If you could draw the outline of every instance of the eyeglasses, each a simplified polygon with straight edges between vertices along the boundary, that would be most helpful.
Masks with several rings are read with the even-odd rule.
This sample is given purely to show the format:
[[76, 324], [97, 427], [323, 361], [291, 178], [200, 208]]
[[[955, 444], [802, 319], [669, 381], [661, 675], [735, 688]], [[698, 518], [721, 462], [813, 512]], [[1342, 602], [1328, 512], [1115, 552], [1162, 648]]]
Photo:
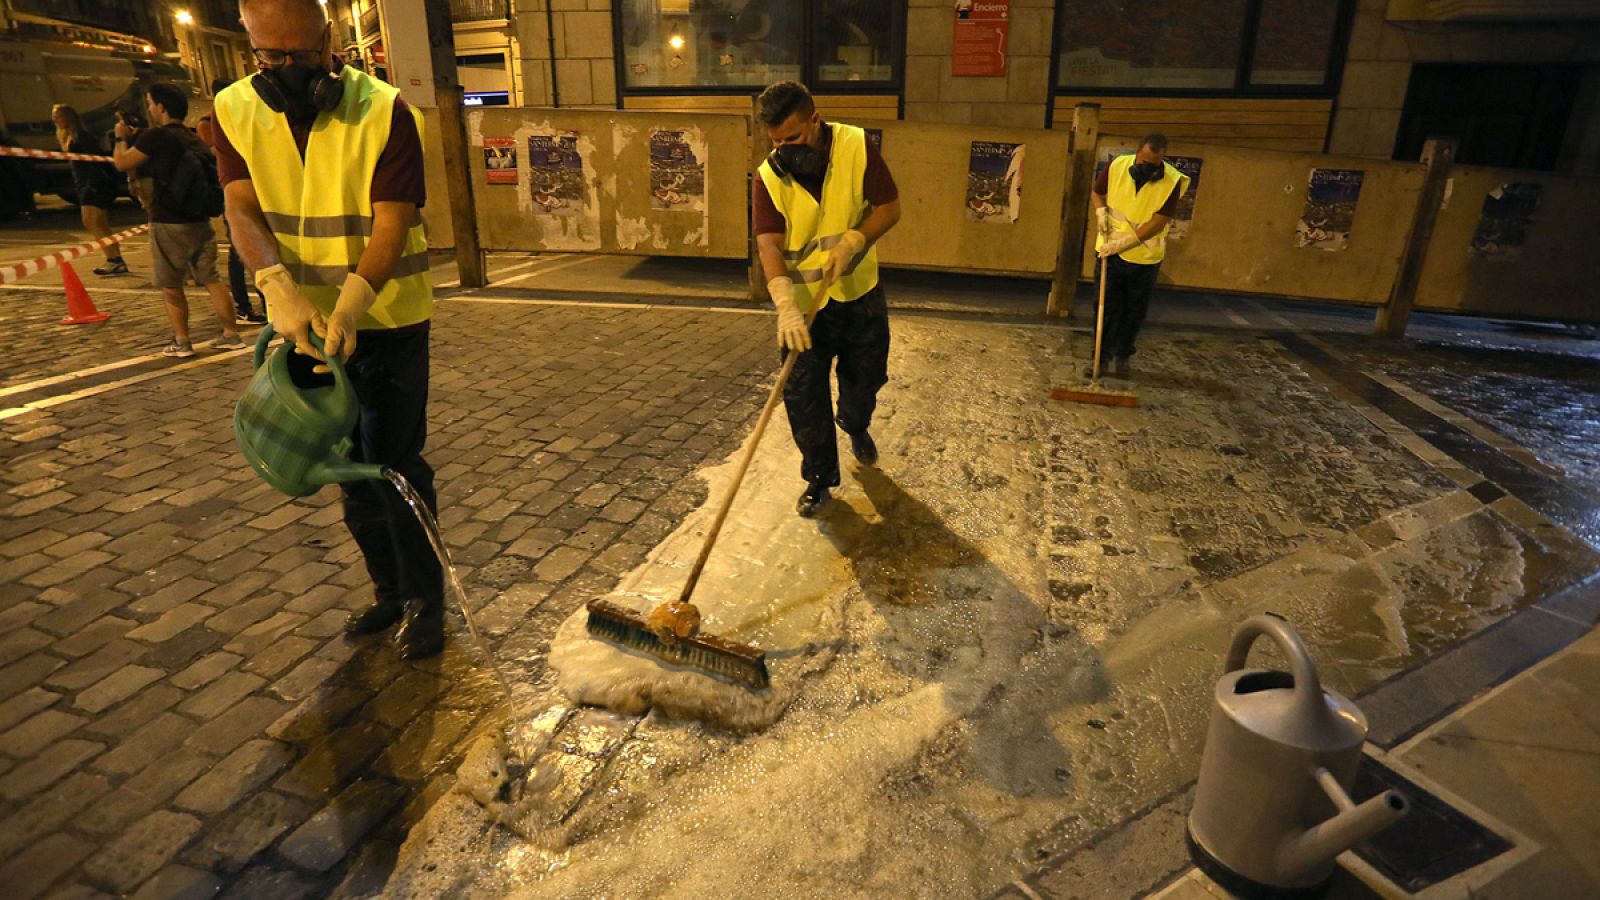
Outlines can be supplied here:
[[307, 67], [313, 67], [321, 62], [328, 43], [328, 34], [325, 30], [321, 46], [317, 48], [289, 50], [251, 47], [252, 52], [259, 65], [265, 68], [278, 68], [288, 64], [291, 60], [296, 64]]

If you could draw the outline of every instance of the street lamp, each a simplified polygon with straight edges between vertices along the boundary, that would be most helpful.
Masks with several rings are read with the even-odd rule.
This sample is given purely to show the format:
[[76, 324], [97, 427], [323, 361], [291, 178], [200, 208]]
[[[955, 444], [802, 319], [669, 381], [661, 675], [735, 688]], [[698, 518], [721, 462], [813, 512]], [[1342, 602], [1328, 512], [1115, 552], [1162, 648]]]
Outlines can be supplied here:
[[176, 12], [175, 17], [178, 24], [185, 26], [193, 25], [194, 19], [191, 13], [185, 9], [181, 9]]

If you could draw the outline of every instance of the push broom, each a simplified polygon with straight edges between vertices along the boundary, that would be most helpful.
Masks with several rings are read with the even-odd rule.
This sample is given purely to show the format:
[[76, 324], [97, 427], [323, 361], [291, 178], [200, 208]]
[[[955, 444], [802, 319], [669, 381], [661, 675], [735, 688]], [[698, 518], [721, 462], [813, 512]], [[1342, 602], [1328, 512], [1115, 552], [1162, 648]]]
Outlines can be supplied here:
[[1140, 404], [1136, 393], [1129, 391], [1118, 391], [1101, 387], [1099, 381], [1106, 295], [1107, 258], [1100, 258], [1100, 270], [1094, 348], [1090, 385], [1076, 389], [1066, 388], [1052, 390], [1049, 395], [1050, 399], [1109, 406], [1136, 407]]
[[[747, 440], [740, 462], [677, 600], [663, 602], [647, 616], [597, 597], [587, 604], [587, 630], [593, 636], [623, 647], [645, 652], [667, 662], [696, 668], [757, 690], [765, 689], [769, 683], [764, 650], [710, 634], [699, 634], [700, 613], [690, 600], [753, 458], [800, 353], [790, 351], [787, 355], [751, 436]], [[825, 298], [834, 280], [825, 277], [813, 295], [814, 301], [805, 319], [808, 333], [819, 307], [814, 298]]]

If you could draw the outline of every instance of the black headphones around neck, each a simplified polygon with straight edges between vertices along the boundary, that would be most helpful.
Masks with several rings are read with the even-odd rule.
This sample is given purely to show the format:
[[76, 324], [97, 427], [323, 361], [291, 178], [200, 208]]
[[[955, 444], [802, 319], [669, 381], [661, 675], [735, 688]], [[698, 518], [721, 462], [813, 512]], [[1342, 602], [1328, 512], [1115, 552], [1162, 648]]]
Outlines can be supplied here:
[[[336, 59], [332, 71], [320, 73], [312, 83], [310, 100], [313, 107], [319, 112], [327, 112], [337, 108], [341, 101], [345, 86], [339, 75], [344, 65]], [[256, 93], [271, 110], [280, 113], [288, 112], [291, 106], [286, 88], [278, 77], [275, 70], [265, 69], [257, 72], [251, 79], [251, 84]]]

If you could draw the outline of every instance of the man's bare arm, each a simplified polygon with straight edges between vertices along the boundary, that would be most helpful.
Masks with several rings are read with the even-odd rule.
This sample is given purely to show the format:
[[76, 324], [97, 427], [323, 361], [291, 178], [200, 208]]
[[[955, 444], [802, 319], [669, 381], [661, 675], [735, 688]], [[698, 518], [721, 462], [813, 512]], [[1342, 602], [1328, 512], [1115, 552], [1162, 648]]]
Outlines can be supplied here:
[[395, 268], [404, 253], [406, 237], [418, 214], [415, 203], [400, 201], [379, 201], [374, 203], [373, 230], [357, 266], [357, 273], [370, 284], [374, 292], [379, 292], [392, 276]]

